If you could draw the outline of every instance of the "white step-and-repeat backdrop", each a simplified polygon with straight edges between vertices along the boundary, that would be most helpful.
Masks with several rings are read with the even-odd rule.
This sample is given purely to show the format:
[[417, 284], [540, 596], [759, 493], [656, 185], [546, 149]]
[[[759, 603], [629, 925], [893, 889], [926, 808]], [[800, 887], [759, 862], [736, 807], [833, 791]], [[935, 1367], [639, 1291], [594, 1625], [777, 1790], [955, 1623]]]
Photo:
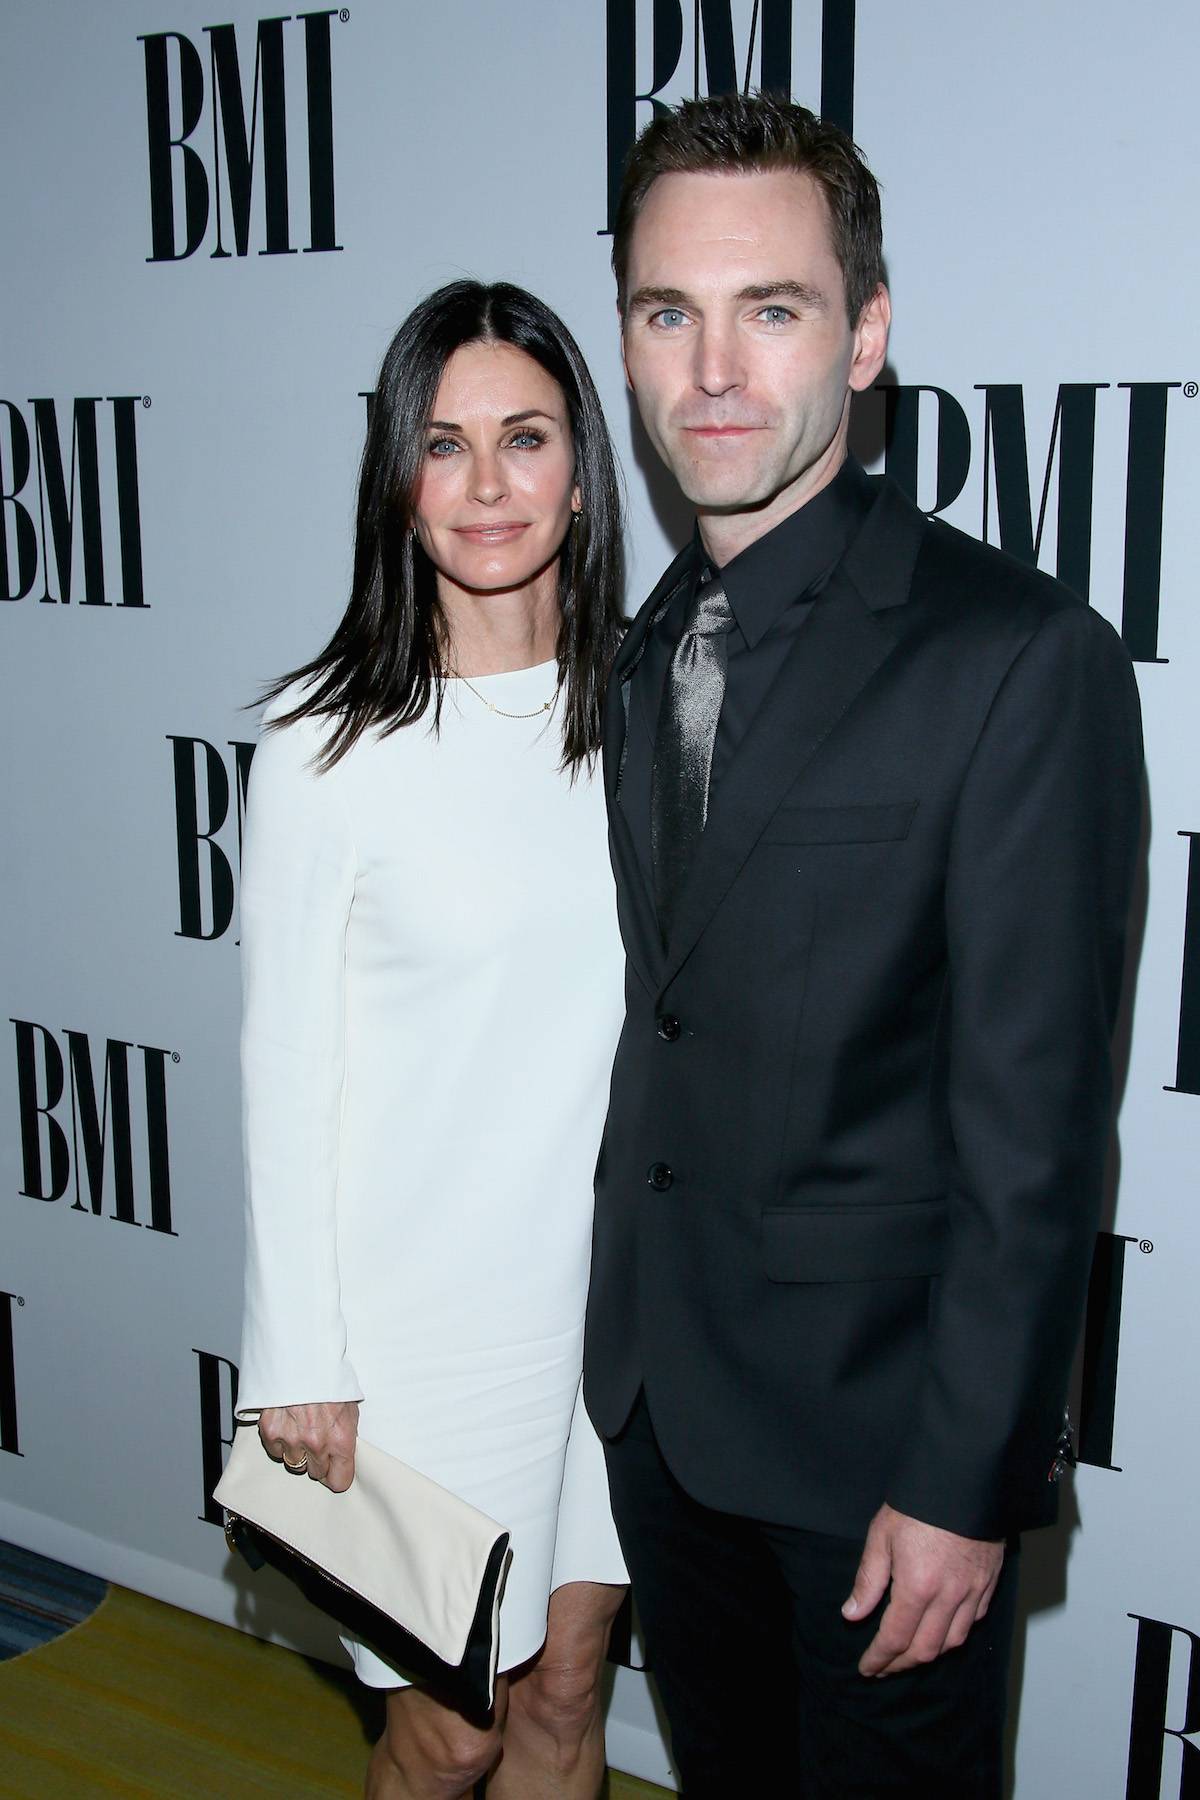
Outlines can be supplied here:
[[[1027, 1541], [1014, 1777], [1019, 1799], [1149, 1800], [1200, 1793], [1200, 1595], [1196, 1547], [1200, 1092], [1200, 645], [1192, 548], [1200, 458], [1195, 82], [1200, 32], [1191, 0], [1013, 0], [1006, 6], [884, 0], [373, 0], [267, 18], [245, 0], [3, 0], [0, 79], [3, 335], [0, 345], [0, 574], [5, 792], [0, 1073], [0, 1535], [243, 1628], [312, 1646], [318, 1631], [231, 1564], [208, 1492], [228, 1440], [241, 1302], [237, 897], [240, 827], [261, 681], [307, 657], [327, 635], [347, 594], [353, 485], [374, 369], [395, 325], [420, 294], [463, 272], [524, 283], [561, 310], [590, 356], [629, 481], [631, 605], [644, 593], [687, 525], [635, 430], [621, 378], [606, 235], [622, 153], [655, 103], [751, 81], [790, 90], [852, 128], [881, 178], [896, 327], [888, 370], [856, 421], [858, 448], [934, 511], [1067, 579], [1124, 632], [1144, 695], [1151, 801], [1148, 879], [1138, 907], [1139, 980], [1123, 1029], [1124, 1100], [1078, 1375], [1079, 1471], [1059, 1528]], [[622, 1667], [610, 1711], [611, 1760], [653, 1778], [668, 1774], [644, 1675]]]

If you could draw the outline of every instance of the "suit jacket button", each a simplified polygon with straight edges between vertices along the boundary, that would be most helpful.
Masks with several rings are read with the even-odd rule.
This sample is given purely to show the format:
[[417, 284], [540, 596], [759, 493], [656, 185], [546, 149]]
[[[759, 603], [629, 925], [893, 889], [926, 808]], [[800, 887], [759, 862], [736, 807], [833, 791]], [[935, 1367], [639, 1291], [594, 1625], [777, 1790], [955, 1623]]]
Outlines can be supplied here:
[[650, 1166], [647, 1176], [648, 1184], [657, 1191], [665, 1191], [671, 1187], [673, 1182], [673, 1173], [669, 1166], [662, 1162], [656, 1162]]
[[682, 1028], [678, 1018], [669, 1014], [665, 1014], [658, 1017], [656, 1024], [658, 1034], [664, 1041], [673, 1042], [680, 1037]]

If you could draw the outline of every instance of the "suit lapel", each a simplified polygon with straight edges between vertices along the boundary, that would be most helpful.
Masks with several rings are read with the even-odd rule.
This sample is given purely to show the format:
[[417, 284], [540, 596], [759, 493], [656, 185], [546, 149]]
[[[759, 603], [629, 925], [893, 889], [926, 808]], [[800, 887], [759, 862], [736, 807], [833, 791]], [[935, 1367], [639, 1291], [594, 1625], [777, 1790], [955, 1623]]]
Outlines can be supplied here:
[[630, 721], [632, 679], [642, 655], [648, 631], [691, 572], [691, 546], [687, 546], [672, 563], [630, 625], [614, 663], [608, 687], [604, 723], [603, 764], [610, 830], [610, 849], [617, 880], [618, 914], [627, 954], [648, 989], [657, 990], [663, 952], [654, 901], [618, 794]]
[[622, 769], [630, 706], [630, 683], [642, 656], [649, 630], [691, 571], [692, 546], [688, 545], [676, 557], [631, 622], [614, 661], [608, 684], [603, 747], [606, 793], [611, 807], [615, 799]]
[[890, 484], [883, 488], [864, 525], [821, 594], [713, 796], [708, 821], [687, 883], [679, 898], [671, 937], [661, 969], [660, 992], [681, 968], [781, 800], [890, 653], [900, 634], [900, 615], [892, 610], [906, 601], [924, 520]]

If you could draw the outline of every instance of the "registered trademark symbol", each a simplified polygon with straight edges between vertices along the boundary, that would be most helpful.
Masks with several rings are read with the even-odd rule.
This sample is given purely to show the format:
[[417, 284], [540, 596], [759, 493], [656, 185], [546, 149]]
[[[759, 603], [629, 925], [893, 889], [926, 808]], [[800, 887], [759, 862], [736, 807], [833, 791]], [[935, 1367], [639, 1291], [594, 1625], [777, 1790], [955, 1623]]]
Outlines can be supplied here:
[[142, 397], [142, 404], [144, 409], [149, 409], [152, 403], [151, 398], [148, 394]]
[[1147, 1255], [1152, 1253], [1154, 1249], [1153, 1241], [1145, 1238], [1139, 1241], [1138, 1249], [1143, 1253]]
[[350, 12], [348, 8], [342, 8], [339, 12], [339, 20], [344, 23], [349, 21], [350, 17]]
[[180, 1053], [176, 1052], [172, 1052], [171, 1055], [172, 1061], [177, 1064], [181, 1061]]
[[1190, 399], [1195, 398], [1200, 391], [1200, 386], [1194, 381], [1188, 381], [1183, 386], [1183, 393], [1185, 397]]

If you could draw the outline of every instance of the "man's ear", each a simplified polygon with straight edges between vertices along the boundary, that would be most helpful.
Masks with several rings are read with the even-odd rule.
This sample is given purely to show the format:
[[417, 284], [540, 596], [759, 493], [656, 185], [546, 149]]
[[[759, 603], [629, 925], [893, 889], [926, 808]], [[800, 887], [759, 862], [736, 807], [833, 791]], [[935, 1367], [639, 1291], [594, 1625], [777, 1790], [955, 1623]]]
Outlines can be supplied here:
[[625, 319], [619, 297], [616, 304], [619, 331], [620, 351], [623, 370], [627, 387], [631, 392], [635, 391], [630, 377], [626, 353], [624, 333]]
[[849, 388], [862, 393], [872, 385], [883, 367], [886, 358], [891, 319], [890, 297], [885, 286], [880, 284], [862, 310], [854, 332], [854, 347], [849, 376]]

